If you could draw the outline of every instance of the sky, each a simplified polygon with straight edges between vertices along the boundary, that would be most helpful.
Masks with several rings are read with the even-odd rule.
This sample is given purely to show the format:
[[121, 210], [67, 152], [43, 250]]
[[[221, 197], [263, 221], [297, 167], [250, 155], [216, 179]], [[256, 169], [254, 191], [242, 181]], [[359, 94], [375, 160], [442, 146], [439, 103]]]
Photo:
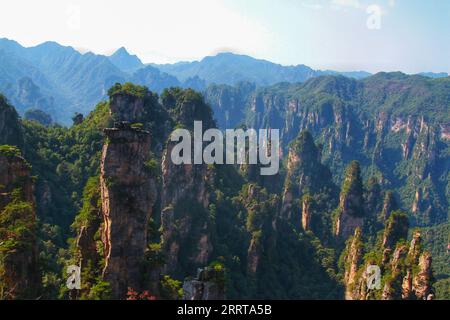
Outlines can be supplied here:
[[450, 0], [145, 0], [15, 0], [2, 3], [0, 14], [0, 36], [15, 40], [25, 46], [32, 46], [49, 40], [71, 46], [82, 52], [90, 51], [101, 54], [110, 54], [123, 45], [130, 53], [137, 54], [144, 63], [168, 63], [198, 60], [206, 56], [225, 51], [245, 54], [285, 65], [305, 64], [316, 69], [331, 69], [339, 71], [402, 71], [407, 73], [428, 72], [450, 72]]

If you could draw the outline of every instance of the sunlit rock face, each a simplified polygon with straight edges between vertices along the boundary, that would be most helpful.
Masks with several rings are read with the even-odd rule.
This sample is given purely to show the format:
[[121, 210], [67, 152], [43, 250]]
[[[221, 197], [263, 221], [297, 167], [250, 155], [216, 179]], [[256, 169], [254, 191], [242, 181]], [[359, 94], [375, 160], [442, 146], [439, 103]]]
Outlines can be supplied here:
[[143, 290], [142, 271], [142, 261], [147, 245], [147, 228], [152, 212], [152, 207], [155, 201], [156, 193], [155, 183], [147, 167], [147, 162], [150, 156], [150, 136], [149, 132], [133, 129], [129, 127], [105, 129], [107, 141], [103, 148], [100, 180], [102, 203], [102, 212], [104, 221], [103, 234], [103, 241], [105, 249], [105, 259], [104, 278], [110, 283], [113, 298], [124, 298], [128, 287], [137, 290]]

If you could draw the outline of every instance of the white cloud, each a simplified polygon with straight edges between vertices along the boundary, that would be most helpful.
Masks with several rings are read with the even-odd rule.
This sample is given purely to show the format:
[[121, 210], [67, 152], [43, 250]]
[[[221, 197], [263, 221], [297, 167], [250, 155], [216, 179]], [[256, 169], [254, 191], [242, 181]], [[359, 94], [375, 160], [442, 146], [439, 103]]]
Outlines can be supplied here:
[[200, 58], [225, 47], [252, 55], [265, 52], [270, 49], [273, 35], [261, 22], [227, 6], [227, 1], [195, 0], [155, 0], [151, 1], [129, 0], [125, 3], [121, 0], [65, 0], [61, 1], [47, 0], [34, 1], [24, 0], [16, 0], [5, 3], [4, 9], [0, 14], [0, 36], [14, 39], [27, 46], [33, 45], [50, 40], [80, 48], [88, 48], [80, 51], [84, 52], [90, 50], [96, 53], [105, 53], [113, 51], [122, 46], [141, 57], [144, 62], [174, 62], [180, 60], [191, 60]]

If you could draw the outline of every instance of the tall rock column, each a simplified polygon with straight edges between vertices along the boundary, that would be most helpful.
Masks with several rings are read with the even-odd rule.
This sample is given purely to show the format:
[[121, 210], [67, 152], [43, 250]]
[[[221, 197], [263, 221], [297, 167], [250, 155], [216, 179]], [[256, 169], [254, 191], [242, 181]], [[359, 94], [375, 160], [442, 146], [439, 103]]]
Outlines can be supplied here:
[[[211, 166], [204, 164], [185, 163], [175, 164], [172, 160], [172, 154], [177, 143], [169, 139], [163, 154], [161, 166], [162, 172], [161, 209], [162, 250], [167, 257], [163, 272], [180, 277], [193, 274], [198, 268], [208, 264], [214, 250], [212, 238], [212, 226], [210, 216], [210, 198], [216, 170]], [[166, 92], [163, 101], [163, 106], [172, 112], [173, 117], [179, 125], [190, 132], [191, 136], [195, 139], [194, 126], [194, 121], [201, 121], [201, 128], [202, 132], [214, 126], [211, 110], [204, 101], [202, 96], [190, 89], [184, 90], [171, 89]], [[191, 159], [194, 159], [194, 149], [182, 151], [191, 153]]]
[[417, 299], [420, 300], [434, 300], [434, 295], [431, 281], [433, 277], [432, 274], [432, 269], [431, 265], [432, 263], [432, 259], [431, 255], [427, 252], [423, 252], [419, 259], [418, 266], [419, 270], [417, 274], [413, 280], [413, 290]]
[[128, 128], [104, 129], [109, 142], [104, 145], [101, 164], [101, 174], [100, 179], [102, 202], [102, 210], [104, 222], [103, 240], [105, 247], [105, 260], [104, 278], [111, 284], [112, 298], [123, 298], [128, 287], [138, 290], [142, 289], [141, 264], [147, 245], [147, 229], [156, 195], [155, 183], [145, 165], [150, 156], [150, 136], [149, 132]]
[[169, 142], [162, 161], [162, 176], [163, 180], [162, 193], [162, 199], [163, 209], [161, 214], [163, 250], [168, 254], [164, 271], [170, 273], [180, 270], [179, 258], [183, 255], [188, 257], [187, 268], [194, 270], [199, 266], [203, 266], [207, 264], [213, 249], [210, 232], [210, 225], [208, 217], [208, 210], [210, 198], [208, 187], [212, 185], [213, 173], [205, 164], [198, 165], [190, 164], [174, 165], [170, 158], [174, 143]]
[[117, 121], [114, 128], [105, 129], [106, 142], [102, 151], [100, 183], [102, 205], [103, 227], [102, 240], [104, 244], [105, 258], [105, 266], [103, 272], [104, 279], [110, 283], [113, 300], [125, 298], [128, 287], [138, 291], [146, 290], [147, 286], [142, 279], [144, 254], [147, 248], [147, 230], [156, 196], [156, 186], [149, 163], [151, 155], [150, 150], [151, 137], [149, 132], [131, 126], [128, 121], [137, 121], [134, 116], [139, 117], [145, 113], [145, 97], [121, 91], [111, 96], [110, 107], [113, 116]]
[[360, 265], [362, 261], [363, 251], [363, 247], [361, 229], [357, 228], [355, 231], [354, 236], [348, 242], [344, 258], [345, 266], [346, 266], [344, 275], [345, 293], [345, 300], [358, 300], [360, 296], [357, 285], [358, 281], [357, 275]]
[[[288, 220], [293, 220], [295, 225], [300, 226], [300, 219], [304, 220], [305, 216], [305, 209], [304, 205], [301, 213], [297, 203], [302, 200], [303, 196], [308, 195], [312, 196], [319, 193], [330, 195], [331, 191], [333, 187], [331, 174], [328, 168], [321, 163], [321, 150], [315, 145], [313, 137], [309, 131], [302, 131], [294, 141], [290, 147], [287, 162], [287, 171], [283, 193], [281, 213], [282, 218]], [[308, 208], [306, 211], [309, 212]]]
[[[386, 223], [383, 238], [372, 251], [367, 252], [360, 228], [356, 229], [354, 236], [349, 239], [343, 254], [345, 298], [352, 300], [370, 300], [374, 299], [389, 300], [429, 300], [434, 298], [433, 279], [431, 264], [432, 262], [431, 255], [422, 249], [422, 241], [420, 232], [416, 230], [409, 245], [405, 243], [408, 233], [408, 219], [407, 214], [396, 210], [390, 217]], [[370, 278], [366, 268], [371, 265], [380, 266], [380, 288], [370, 288], [367, 282]]]
[[336, 222], [335, 235], [341, 239], [345, 240], [351, 235], [352, 235], [357, 228], [362, 228], [364, 221], [364, 209], [363, 188], [359, 163], [353, 160], [347, 168], [344, 182], [341, 193], [339, 206], [336, 213], [337, 218]]
[[395, 198], [393, 192], [389, 191], [385, 193], [385, 196], [382, 208], [381, 215], [380, 217], [383, 222], [387, 220], [390, 216], [393, 211], [398, 210], [398, 206]]
[[383, 235], [382, 244], [383, 249], [394, 249], [397, 242], [401, 239], [407, 239], [408, 230], [409, 226], [408, 217], [399, 211], [393, 213], [387, 221], [386, 224], [385, 230]]

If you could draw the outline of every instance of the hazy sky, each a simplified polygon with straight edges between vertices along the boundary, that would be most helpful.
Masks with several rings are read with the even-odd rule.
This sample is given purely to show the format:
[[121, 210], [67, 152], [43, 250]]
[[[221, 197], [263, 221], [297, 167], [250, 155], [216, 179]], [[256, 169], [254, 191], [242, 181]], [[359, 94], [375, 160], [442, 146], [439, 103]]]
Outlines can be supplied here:
[[341, 70], [391, 71], [396, 70], [412, 73], [421, 71], [450, 72], [450, 0], [145, 0], [15, 0], [3, 1], [0, 13], [0, 37], [5, 37], [19, 41], [22, 45], [31, 46], [50, 40], [74, 47], [81, 51], [89, 50], [98, 53], [110, 53], [123, 45], [132, 53], [136, 54], [145, 62], [163, 63], [184, 60], [197, 60], [221, 51], [229, 51], [246, 54], [283, 64], [305, 64], [315, 68]]

